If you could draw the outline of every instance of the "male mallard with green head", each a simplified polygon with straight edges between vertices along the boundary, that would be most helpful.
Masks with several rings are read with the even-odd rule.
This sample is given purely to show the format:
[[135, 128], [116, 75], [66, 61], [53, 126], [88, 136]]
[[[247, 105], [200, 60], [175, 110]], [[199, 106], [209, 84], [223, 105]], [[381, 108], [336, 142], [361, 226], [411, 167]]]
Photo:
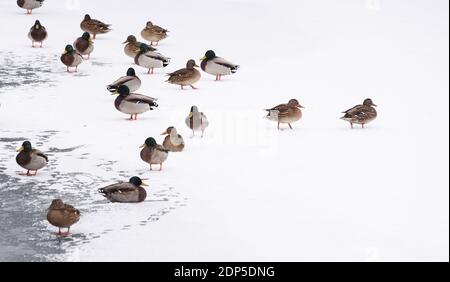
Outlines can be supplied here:
[[195, 135], [195, 131], [201, 131], [202, 133], [201, 137], [203, 138], [205, 129], [209, 126], [209, 122], [206, 116], [203, 112], [199, 112], [198, 107], [194, 105], [194, 106], [191, 107], [189, 115], [186, 117], [185, 122], [188, 127], [192, 130], [193, 134], [194, 137]]
[[134, 68], [128, 68], [126, 76], [123, 76], [118, 79], [111, 84], [107, 86], [108, 91], [112, 92], [110, 93], [115, 93], [121, 85], [124, 85], [128, 87], [130, 92], [134, 92], [138, 90], [140, 88], [141, 84], [141, 80], [136, 75]]
[[158, 45], [160, 41], [164, 39], [168, 36], [167, 34], [168, 30], [156, 25], [155, 25], [150, 21], [148, 21], [145, 28], [141, 31], [141, 35], [145, 40], [149, 41], [152, 46], [154, 42]]
[[154, 68], [161, 68], [165, 67], [169, 64], [170, 60], [170, 58], [166, 57], [161, 54], [157, 52], [151, 51], [149, 46], [146, 44], [141, 44], [140, 47], [140, 52], [136, 55], [135, 59], [135, 63], [138, 65], [148, 69], [148, 74], [153, 74], [154, 72]]
[[358, 105], [348, 110], [343, 112], [345, 115], [340, 119], [342, 119], [349, 122], [351, 126], [351, 128], [353, 128], [353, 124], [361, 124], [364, 129], [364, 125], [374, 120], [377, 116], [377, 112], [374, 107], [378, 106], [374, 104], [371, 99], [367, 98], [369, 99], [365, 99], [362, 105]]
[[41, 49], [43, 45], [43, 41], [47, 39], [48, 35], [48, 34], [45, 27], [41, 25], [40, 21], [38, 20], [36, 20], [34, 25], [30, 28], [30, 30], [28, 34], [28, 38], [32, 41], [32, 45], [33, 49], [35, 46], [35, 42], [40, 43], [40, 45]]
[[178, 70], [174, 72], [168, 74], [169, 76], [167, 82], [181, 86], [181, 90], [185, 86], [189, 86], [193, 89], [197, 89], [193, 84], [199, 81], [201, 77], [201, 76], [200, 72], [194, 68], [199, 66], [192, 59], [187, 62], [186, 67]]
[[81, 37], [77, 38], [73, 46], [74, 46], [76, 51], [83, 56], [87, 55], [87, 59], [91, 58], [90, 57], [91, 52], [92, 53], [94, 49], [94, 45], [89, 32], [84, 32]]
[[[128, 39], [122, 44], [126, 44], [124, 48], [124, 51], [126, 55], [134, 59], [136, 56], [140, 51], [140, 45], [145, 43], [143, 43], [138, 41], [134, 35], [130, 35], [126, 38]], [[154, 47], [149, 46], [149, 50], [151, 51], [155, 51], [158, 49], [152, 48]]]
[[149, 164], [150, 164], [150, 170], [152, 170], [152, 165], [155, 164], [159, 164], [160, 166], [160, 171], [162, 170], [162, 166], [163, 162], [167, 159], [169, 150], [165, 149], [162, 145], [157, 144], [155, 139], [151, 137], [150, 137], [146, 139], [144, 144], [139, 147], [142, 148], [141, 153], [140, 151], [140, 156], [143, 161]]
[[[27, 172], [21, 175], [34, 176], [38, 173], [36, 172], [41, 169], [47, 165], [48, 161], [48, 157], [44, 153], [37, 149], [33, 149], [31, 144], [29, 141], [25, 141], [20, 148], [17, 149], [18, 154], [16, 157], [16, 162], [23, 168], [27, 170]], [[33, 171], [35, 173], [29, 173]]]
[[161, 135], [167, 135], [164, 140], [162, 146], [166, 149], [171, 152], [180, 152], [184, 149], [185, 145], [183, 138], [179, 133], [178, 135], [176, 128], [172, 126], [170, 126]]
[[117, 110], [123, 113], [131, 115], [130, 120], [137, 120], [137, 115], [148, 111], [153, 109], [153, 107], [158, 107], [158, 104], [155, 102], [157, 99], [147, 96], [139, 94], [134, 93], [130, 93], [129, 87], [125, 85], [121, 85], [118, 89], [119, 90], [111, 95], [119, 94], [115, 101], [115, 106]]
[[27, 14], [32, 14], [32, 10], [41, 7], [43, 4], [44, 0], [17, 0], [17, 4], [19, 7], [27, 10]]
[[295, 122], [301, 119], [302, 115], [301, 108], [305, 108], [299, 104], [298, 100], [292, 99], [286, 104], [281, 104], [270, 109], [265, 110], [269, 112], [266, 118], [270, 120], [276, 121], [278, 124], [278, 129], [280, 129], [280, 123], [287, 123], [291, 129], [293, 129], [291, 123]]
[[83, 57], [76, 51], [74, 49], [72, 45], [67, 45], [64, 52], [61, 57], [61, 61], [67, 68], [67, 72], [70, 72], [70, 68], [76, 67], [75, 68], [75, 72], [77, 72], [78, 68], [78, 67], [83, 61]]
[[93, 39], [95, 39], [97, 34], [104, 34], [110, 31], [110, 24], [106, 24], [98, 20], [94, 19], [91, 18], [89, 14], [86, 14], [83, 20], [80, 24], [80, 27], [83, 31], [88, 32], [93, 35]]
[[142, 202], [146, 199], [147, 195], [146, 191], [142, 186], [149, 186], [143, 182], [139, 177], [133, 176], [135, 177], [130, 178], [129, 182], [121, 182], [107, 186], [103, 188], [99, 189], [99, 193], [103, 194], [103, 196], [112, 202], [129, 203], [135, 203]]
[[[56, 199], [52, 201], [52, 202], [49, 208], [48, 207], [47, 218], [48, 222], [52, 225], [59, 228], [58, 235], [64, 236], [68, 236], [70, 233], [70, 227], [74, 224], [78, 222], [81, 214], [79, 210], [70, 205], [66, 204], [60, 199]], [[61, 234], [61, 228], [67, 228], [67, 232]]]
[[229, 75], [236, 72], [240, 66], [230, 62], [220, 57], [216, 56], [215, 52], [209, 49], [205, 54], [205, 56], [201, 58], [201, 69], [207, 73], [216, 76], [216, 81], [219, 81], [223, 75]]

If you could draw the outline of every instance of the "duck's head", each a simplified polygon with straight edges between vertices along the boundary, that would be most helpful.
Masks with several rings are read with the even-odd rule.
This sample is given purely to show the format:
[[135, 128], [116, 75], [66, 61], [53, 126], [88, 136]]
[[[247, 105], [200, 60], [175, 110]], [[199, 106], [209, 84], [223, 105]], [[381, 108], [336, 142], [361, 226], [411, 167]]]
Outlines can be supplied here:
[[205, 53], [204, 57], [203, 57], [199, 60], [203, 60], [201, 61], [208, 59], [208, 60], [213, 59], [217, 56], [216, 55], [214, 51], [213, 50], [209, 50]]
[[34, 25], [34, 29], [40, 29], [42, 26], [39, 20], [36, 20]]
[[161, 134], [162, 135], [168, 135], [177, 134], [177, 131], [175, 127], [173, 126], [171, 126], [167, 128], [166, 131]]
[[142, 148], [147, 147], [152, 148], [157, 146], [157, 142], [156, 141], [153, 137], [150, 137], [146, 139], [143, 145], [140, 146], [140, 148]]
[[118, 95], [124, 96], [128, 96], [130, 94], [130, 90], [128, 86], [124, 85], [121, 85], [117, 90], [117, 92], [111, 94], [113, 95], [120, 94]]
[[304, 107], [300, 105], [297, 99], [291, 99], [290, 101], [289, 99], [288, 105], [292, 107], [304, 108]]
[[146, 26], [148, 28], [149, 28], [153, 27], [153, 23], [151, 21], [147, 21]]
[[186, 65], [186, 68], [189, 69], [193, 69], [195, 67], [200, 67], [196, 64], [195, 60], [192, 59], [188, 61]]
[[363, 105], [366, 106], [372, 106], [377, 107], [377, 105], [373, 103], [373, 101], [369, 98], [368, 98], [364, 100]]
[[129, 76], [136, 76], [135, 69], [133, 68], [129, 68], [127, 71], [126, 75]]
[[142, 179], [136, 176], [130, 178], [129, 183], [130, 183], [138, 187], [143, 186], [149, 186], [145, 183], [144, 183]]
[[123, 44], [130, 43], [136, 43], [137, 41], [136, 37], [133, 35], [129, 35], [126, 40], [126, 41], [123, 42]]
[[189, 116], [187, 117], [191, 118], [194, 114], [198, 114], [199, 112], [198, 107], [194, 105], [193, 105], [190, 110]]
[[26, 152], [30, 152], [32, 149], [32, 147], [31, 142], [27, 141], [26, 141], [22, 143], [21, 147], [17, 148], [16, 152], [22, 152], [22, 151]]
[[65, 49], [64, 54], [72, 54], [74, 51], [74, 49], [72, 45], [66, 45]]
[[85, 32], [82, 34], [82, 37], [84, 40], [89, 41], [91, 37], [90, 34], [91, 33]]
[[55, 209], [60, 209], [64, 207], [64, 202], [60, 199], [54, 199], [51, 204], [49, 208], [48, 209], [48, 210]]
[[87, 14], [84, 16], [84, 20], [91, 20], [91, 18], [89, 14]]

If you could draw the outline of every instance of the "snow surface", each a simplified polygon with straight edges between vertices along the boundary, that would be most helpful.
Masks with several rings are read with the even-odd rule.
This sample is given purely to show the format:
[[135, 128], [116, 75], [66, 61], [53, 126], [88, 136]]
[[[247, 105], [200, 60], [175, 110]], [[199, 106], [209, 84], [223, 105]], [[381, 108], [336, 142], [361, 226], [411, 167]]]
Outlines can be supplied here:
[[[45, 222], [45, 210], [53, 198], [61, 197], [82, 210], [82, 220], [72, 228], [74, 235], [70, 242], [54, 243], [61, 251], [40, 260], [96, 261], [350, 261], [373, 260], [449, 261], [448, 93], [449, 89], [449, 3], [445, 0], [317, 0], [288, 1], [248, 0], [135, 1], [87, 0], [47, 1], [29, 17], [11, 0], [0, 2], [0, 61], [12, 60], [22, 66], [37, 66], [38, 84], [13, 82], [21, 77], [9, 71], [0, 78], [8, 87], [0, 88], [0, 136], [5, 142], [0, 148], [2, 173], [11, 180], [0, 185], [2, 192], [28, 191], [17, 200], [38, 211], [34, 226], [40, 227], [36, 245], [57, 241], [49, 233], [56, 230]], [[139, 93], [159, 98], [159, 109], [141, 115], [135, 123], [116, 110], [105, 86], [126, 72], [133, 63], [123, 52], [123, 42], [130, 33], [139, 37], [147, 19], [169, 29], [171, 35], [158, 46], [159, 51], [171, 58], [171, 65], [151, 76], [142, 68], [134, 66], [143, 83]], [[188, 59], [200, 59], [208, 49], [240, 65], [240, 71], [216, 83], [213, 76], [203, 73], [197, 90], [183, 90], [164, 82], [166, 73], [183, 67]], [[59, 59], [64, 47], [82, 34], [79, 24], [85, 13], [111, 24], [113, 31], [96, 39], [92, 60], [83, 62], [77, 74], [67, 74]], [[186, 152], [170, 154], [162, 172], [152, 171], [140, 160], [138, 147], [151, 135], [162, 143], [161, 133], [172, 124], [186, 140]], [[149, 179], [149, 198], [142, 204], [111, 204], [98, 195], [97, 189], [135, 175]], [[39, 141], [39, 149], [51, 153], [52, 163], [32, 179], [19, 177], [14, 148], [21, 144], [21, 138]], [[294, 125], [294, 130], [276, 130], [276, 123], [263, 119], [264, 109], [287, 101], [296, 97], [305, 108], [302, 120]], [[365, 129], [350, 129], [348, 124], [339, 119], [343, 111], [369, 97], [378, 105], [379, 117]], [[211, 121], [204, 139], [193, 137], [183, 121], [191, 106], [196, 104]], [[50, 34], [42, 49], [32, 49], [26, 34], [37, 18]], [[50, 130], [51, 137], [39, 139], [42, 133]], [[13, 240], [14, 252], [21, 250]], [[77, 148], [67, 152], [60, 148]]]

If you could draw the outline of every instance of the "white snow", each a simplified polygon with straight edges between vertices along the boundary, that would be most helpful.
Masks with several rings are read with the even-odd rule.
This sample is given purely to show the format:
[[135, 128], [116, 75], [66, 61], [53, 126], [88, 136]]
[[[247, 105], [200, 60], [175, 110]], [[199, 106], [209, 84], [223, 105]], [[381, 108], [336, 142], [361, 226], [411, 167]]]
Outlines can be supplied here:
[[[448, 109], [449, 73], [448, 0], [402, 0], [346, 0], [258, 1], [200, 0], [182, 1], [164, 0], [144, 1], [71, 0], [67, 1], [47, 1], [29, 17], [11, 1], [0, 1], [1, 52], [15, 52], [13, 58], [33, 64], [34, 54], [50, 57], [55, 87], [21, 87], [0, 92], [0, 129], [3, 134], [33, 136], [38, 131], [55, 130], [61, 132], [38, 149], [45, 151], [52, 147], [62, 148], [84, 145], [76, 154], [89, 153], [83, 160], [67, 155], [58, 157], [55, 167], [63, 173], [85, 172], [99, 177], [87, 181], [82, 190], [71, 188], [69, 183], [58, 183], [48, 202], [59, 196], [58, 189], [91, 195], [92, 201], [71, 202], [83, 211], [82, 220], [71, 229], [76, 234], [94, 234], [87, 243], [67, 249], [68, 255], [51, 259], [83, 261], [351, 261], [372, 260], [449, 261], [449, 238]], [[159, 108], [139, 116], [136, 122], [114, 109], [114, 100], [105, 87], [124, 74], [134, 62], [123, 53], [123, 41], [132, 33], [141, 41], [140, 32], [148, 20], [170, 30], [169, 37], [158, 46], [158, 51], [171, 58], [170, 65], [149, 76], [142, 67], [134, 66], [143, 83], [138, 93], [158, 98]], [[188, 59], [200, 59], [208, 49], [241, 66], [238, 72], [218, 82], [203, 72], [196, 90], [183, 90], [166, 82], [165, 73], [184, 67]], [[110, 33], [96, 37], [92, 60], [81, 63], [78, 74], [67, 74], [59, 59], [64, 47], [82, 34], [79, 24], [85, 13], [112, 25]], [[161, 144], [163, 139], [159, 134], [173, 124], [186, 140], [186, 152], [170, 154], [162, 172], [152, 171], [140, 160], [138, 148], [147, 137], [154, 136]], [[95, 192], [98, 188], [135, 175], [147, 178], [150, 185], [147, 202], [139, 204], [110, 204]], [[263, 119], [264, 109], [287, 101], [295, 97], [305, 107], [302, 120], [294, 125], [294, 130], [276, 130], [276, 123]], [[342, 112], [369, 97], [378, 105], [378, 118], [364, 129], [352, 129], [340, 118]], [[205, 138], [193, 137], [183, 121], [193, 104], [208, 116], [210, 123]], [[48, 29], [49, 36], [42, 49], [32, 49], [26, 34], [37, 18]], [[14, 175], [20, 170], [13, 157], [15, 153], [0, 148], [0, 153], [12, 156], [6, 164], [8, 174]], [[51, 168], [45, 168], [32, 181], [47, 181], [52, 178]], [[112, 170], [106, 170], [97, 164], [113, 160]]]

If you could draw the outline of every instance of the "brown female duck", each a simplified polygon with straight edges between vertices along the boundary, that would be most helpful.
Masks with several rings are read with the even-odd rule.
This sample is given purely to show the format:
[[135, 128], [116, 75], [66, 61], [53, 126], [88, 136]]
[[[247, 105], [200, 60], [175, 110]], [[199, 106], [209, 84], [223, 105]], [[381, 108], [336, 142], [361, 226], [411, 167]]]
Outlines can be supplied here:
[[270, 109], [265, 110], [269, 112], [266, 117], [266, 118], [270, 120], [278, 122], [278, 129], [280, 129], [280, 123], [287, 123], [291, 129], [293, 129], [291, 123], [295, 122], [301, 119], [302, 115], [301, 107], [303, 108], [296, 99], [292, 99], [286, 104], [281, 104]]
[[88, 32], [93, 35], [93, 39], [95, 39], [97, 34], [104, 34], [110, 31], [110, 24], [106, 24], [98, 20], [94, 19], [91, 18], [90, 15], [86, 14], [83, 20], [80, 24], [81, 29], [86, 32]]
[[351, 126], [351, 128], [353, 128], [353, 124], [361, 124], [362, 128], [364, 128], [364, 125], [374, 120], [377, 116], [377, 112], [374, 107], [378, 106], [374, 104], [371, 99], [367, 98], [369, 99], [365, 99], [362, 105], [357, 105], [349, 110], [342, 112], [346, 115], [340, 118], [342, 119], [349, 122]]
[[187, 62], [186, 67], [178, 70], [174, 72], [168, 74], [169, 76], [167, 82], [181, 86], [181, 90], [185, 86], [189, 86], [193, 89], [197, 89], [193, 84], [199, 81], [201, 77], [201, 76], [200, 72], [194, 67], [199, 67], [195, 62], [195, 61], [191, 59]]
[[[60, 199], [54, 199], [48, 209], [47, 215], [47, 219], [50, 224], [59, 228], [58, 235], [66, 236], [70, 234], [70, 227], [74, 224], [78, 222], [81, 214], [79, 210], [70, 205], [66, 204]], [[67, 232], [61, 234], [61, 228], [67, 228]]]

